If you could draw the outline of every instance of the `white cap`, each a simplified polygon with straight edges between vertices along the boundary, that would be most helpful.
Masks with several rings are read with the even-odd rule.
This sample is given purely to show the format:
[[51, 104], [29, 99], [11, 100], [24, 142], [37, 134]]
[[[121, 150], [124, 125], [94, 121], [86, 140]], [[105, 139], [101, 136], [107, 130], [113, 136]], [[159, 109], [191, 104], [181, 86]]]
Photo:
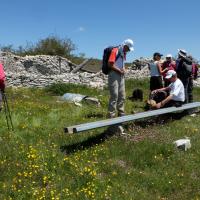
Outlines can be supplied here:
[[176, 73], [174, 70], [168, 70], [166, 74], [166, 77], [164, 78], [168, 79], [177, 74]]
[[171, 54], [167, 54], [166, 57], [167, 58], [172, 58], [172, 55]]
[[126, 39], [125, 41], [124, 39], [123, 46], [125, 45], [128, 46], [130, 51], [134, 51], [133, 44], [134, 46], [133, 40], [130, 39]]

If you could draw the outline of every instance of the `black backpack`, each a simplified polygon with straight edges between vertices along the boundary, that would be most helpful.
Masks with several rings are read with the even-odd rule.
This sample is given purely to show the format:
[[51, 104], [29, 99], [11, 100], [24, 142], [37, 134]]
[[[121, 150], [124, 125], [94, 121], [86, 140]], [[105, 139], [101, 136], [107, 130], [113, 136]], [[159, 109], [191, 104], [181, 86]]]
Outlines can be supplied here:
[[192, 63], [185, 61], [184, 60], [183, 64], [182, 64], [185, 76], [186, 77], [190, 77], [192, 74]]
[[187, 58], [184, 58], [181, 60], [179, 65], [178, 66], [177, 72], [178, 76], [180, 79], [184, 79], [190, 77], [192, 74], [192, 63], [190, 59], [186, 57]]
[[[110, 71], [111, 70], [109, 66], [108, 67], [108, 62], [112, 49], [115, 48], [120, 47], [118, 46], [110, 46], [106, 48], [105, 47], [103, 54], [102, 67], [102, 71], [105, 75], [109, 75], [108, 74]], [[120, 54], [118, 53], [116, 57], [116, 60], [119, 58]]]

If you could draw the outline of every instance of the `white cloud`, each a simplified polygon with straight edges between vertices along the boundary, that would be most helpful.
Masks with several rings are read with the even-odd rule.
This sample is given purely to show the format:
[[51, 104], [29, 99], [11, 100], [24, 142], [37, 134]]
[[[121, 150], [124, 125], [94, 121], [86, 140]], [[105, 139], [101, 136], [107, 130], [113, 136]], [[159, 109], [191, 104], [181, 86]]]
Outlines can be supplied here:
[[85, 30], [85, 28], [81, 26], [81, 27], [78, 28], [79, 33], [80, 32], [84, 32]]

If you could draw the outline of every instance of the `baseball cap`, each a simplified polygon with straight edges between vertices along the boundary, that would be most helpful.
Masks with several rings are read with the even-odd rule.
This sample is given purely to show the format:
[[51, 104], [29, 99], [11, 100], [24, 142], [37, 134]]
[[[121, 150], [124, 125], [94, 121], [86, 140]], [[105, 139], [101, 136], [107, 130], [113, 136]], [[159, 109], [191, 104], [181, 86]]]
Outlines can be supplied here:
[[158, 52], [155, 52], [153, 55], [153, 57], [157, 56], [162, 57], [164, 55]]
[[129, 39], [125, 39], [127, 40], [124, 40], [123, 45], [129, 46], [128, 47], [130, 51], [134, 51], [133, 44], [134, 46], [133, 40]]
[[164, 78], [168, 79], [174, 76], [175, 74], [176, 76], [176, 72], [173, 70], [169, 70], [168, 72], [167, 70], [166, 77]]

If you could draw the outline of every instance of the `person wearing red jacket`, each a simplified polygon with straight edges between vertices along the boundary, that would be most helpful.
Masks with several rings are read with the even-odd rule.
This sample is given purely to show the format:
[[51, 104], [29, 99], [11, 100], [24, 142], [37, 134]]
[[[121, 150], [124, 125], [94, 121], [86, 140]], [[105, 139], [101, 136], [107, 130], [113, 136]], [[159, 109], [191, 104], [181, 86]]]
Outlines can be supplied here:
[[168, 70], [174, 70], [175, 72], [176, 68], [176, 64], [175, 61], [172, 60], [172, 56], [171, 54], [167, 54], [166, 56], [166, 60], [163, 62], [162, 66], [162, 70], [166, 70], [165, 69], [167, 70], [163, 72], [165, 73], [162, 73], [163, 78], [164, 82], [164, 87], [165, 87], [169, 86], [170, 82], [167, 78], [166, 80], [166, 74]]
[[6, 78], [3, 65], [3, 62], [0, 62], [0, 111], [2, 108], [2, 93], [4, 92], [5, 88], [5, 80]]

